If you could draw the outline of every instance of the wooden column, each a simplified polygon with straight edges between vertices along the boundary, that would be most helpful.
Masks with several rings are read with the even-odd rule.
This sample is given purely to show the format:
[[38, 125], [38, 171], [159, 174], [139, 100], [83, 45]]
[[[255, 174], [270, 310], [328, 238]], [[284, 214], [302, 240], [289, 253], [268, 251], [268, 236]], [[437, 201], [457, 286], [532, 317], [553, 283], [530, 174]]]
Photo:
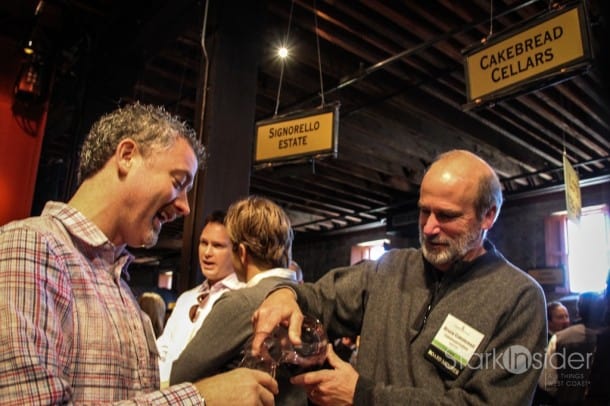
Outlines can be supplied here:
[[201, 126], [199, 118], [203, 116], [203, 140], [209, 156], [204, 171], [200, 171], [191, 195], [191, 215], [185, 218], [181, 265], [177, 279], [177, 289], [181, 292], [201, 282], [202, 278], [198, 263], [198, 241], [205, 217], [213, 211], [219, 209], [226, 210], [233, 201], [248, 195], [249, 189], [256, 104], [257, 68], [266, 2], [245, 0], [211, 1], [208, 15], [206, 42], [209, 62], [207, 84], [207, 92], [203, 92], [205, 77], [205, 60], [203, 61], [200, 76], [199, 99], [206, 111], [195, 120]]

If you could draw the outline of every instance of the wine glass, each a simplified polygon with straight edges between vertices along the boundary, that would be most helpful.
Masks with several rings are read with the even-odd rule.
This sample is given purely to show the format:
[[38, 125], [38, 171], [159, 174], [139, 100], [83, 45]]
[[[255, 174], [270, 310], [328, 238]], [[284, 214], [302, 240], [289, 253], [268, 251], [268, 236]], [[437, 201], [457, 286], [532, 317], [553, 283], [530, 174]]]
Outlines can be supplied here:
[[263, 344], [263, 349], [258, 354], [254, 354], [252, 346], [253, 335], [246, 343], [243, 348], [243, 357], [239, 365], [241, 367], [260, 370], [268, 373], [275, 378], [276, 368], [277, 370], [279, 355], [271, 356], [276, 352], [273, 348], [274, 344], [273, 340], [269, 337], [266, 338]]
[[293, 345], [288, 338], [288, 331], [287, 327], [280, 325], [275, 328], [272, 335], [275, 339], [281, 343], [281, 356], [279, 363], [298, 365], [305, 370], [323, 364], [326, 358], [326, 351], [328, 340], [324, 327], [319, 320], [309, 315], [305, 315], [301, 329], [301, 345]]
[[241, 362], [240, 366], [266, 371], [274, 376], [278, 366], [282, 364], [289, 365], [293, 375], [322, 365], [325, 361], [328, 339], [323, 325], [319, 320], [305, 314], [301, 330], [301, 345], [293, 345], [288, 336], [288, 328], [279, 324], [264, 341], [256, 356], [252, 351], [252, 336], [246, 343], [243, 350], [244, 356]]

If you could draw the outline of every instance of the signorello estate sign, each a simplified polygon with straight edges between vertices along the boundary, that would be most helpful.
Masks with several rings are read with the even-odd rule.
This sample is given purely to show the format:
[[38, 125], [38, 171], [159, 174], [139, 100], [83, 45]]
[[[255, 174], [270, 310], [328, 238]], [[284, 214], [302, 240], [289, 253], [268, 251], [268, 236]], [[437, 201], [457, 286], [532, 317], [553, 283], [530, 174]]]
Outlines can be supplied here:
[[288, 115], [256, 123], [254, 164], [268, 163], [276, 161], [287, 160], [308, 156], [329, 155], [336, 155], [337, 151], [338, 115], [339, 104], [332, 105], [296, 114]]

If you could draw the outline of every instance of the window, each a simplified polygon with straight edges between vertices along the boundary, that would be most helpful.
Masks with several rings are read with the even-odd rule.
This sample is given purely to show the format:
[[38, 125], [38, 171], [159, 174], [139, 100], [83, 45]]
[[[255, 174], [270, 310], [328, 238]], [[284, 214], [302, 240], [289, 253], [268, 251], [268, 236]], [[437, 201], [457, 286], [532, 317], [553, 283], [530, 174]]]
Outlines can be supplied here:
[[360, 243], [352, 247], [351, 254], [351, 265], [364, 259], [376, 260], [386, 252], [385, 245], [389, 244], [389, 240], [385, 239], [376, 240]]
[[548, 218], [546, 224], [546, 255], [547, 265], [554, 266], [563, 264], [566, 270], [568, 282], [566, 286], [570, 292], [578, 293], [586, 291], [599, 291], [605, 287], [606, 276], [610, 267], [610, 223], [607, 205], [583, 208], [579, 224], [569, 220], [565, 212], [555, 214]]

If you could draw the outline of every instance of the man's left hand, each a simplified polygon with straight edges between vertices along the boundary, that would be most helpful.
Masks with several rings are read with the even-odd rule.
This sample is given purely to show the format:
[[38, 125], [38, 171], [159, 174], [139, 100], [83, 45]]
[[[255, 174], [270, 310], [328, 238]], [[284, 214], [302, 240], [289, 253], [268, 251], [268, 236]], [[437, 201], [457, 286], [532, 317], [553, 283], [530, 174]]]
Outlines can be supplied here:
[[335, 406], [352, 405], [357, 381], [359, 376], [356, 370], [348, 363], [340, 359], [333, 350], [332, 344], [328, 344], [327, 353], [327, 361], [333, 369], [324, 369], [295, 376], [291, 378], [291, 383], [302, 386], [306, 390], [308, 398], [314, 403], [318, 405], [331, 405]]

